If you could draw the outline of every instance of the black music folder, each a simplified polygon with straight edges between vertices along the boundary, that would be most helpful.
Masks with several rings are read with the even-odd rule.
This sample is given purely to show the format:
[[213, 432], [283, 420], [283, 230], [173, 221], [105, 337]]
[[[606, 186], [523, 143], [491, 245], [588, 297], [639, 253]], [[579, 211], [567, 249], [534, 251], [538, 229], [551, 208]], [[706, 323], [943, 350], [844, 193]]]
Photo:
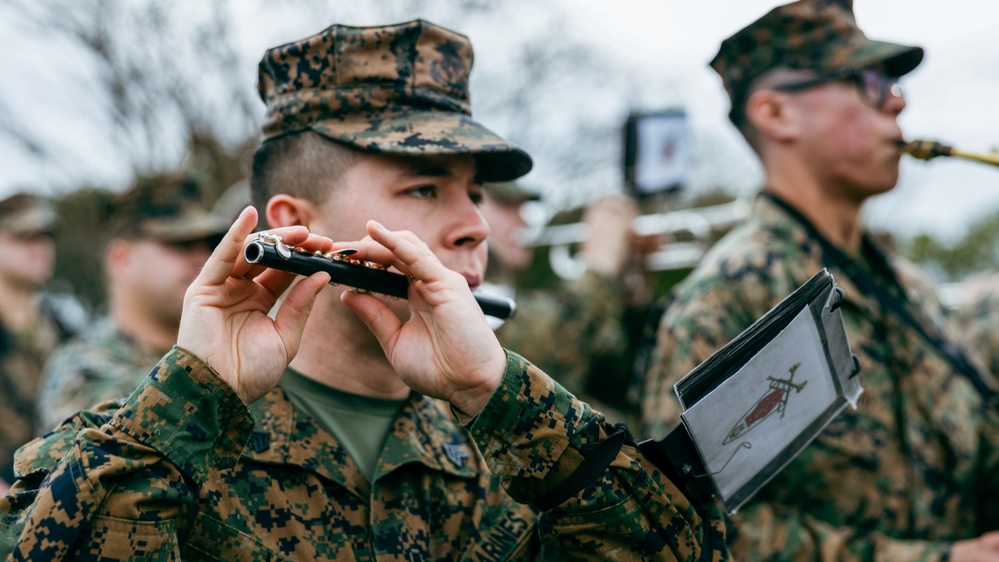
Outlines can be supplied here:
[[848, 403], [854, 406], [862, 390], [855, 376], [860, 368], [849, 347], [839, 307], [844, 295], [825, 268], [680, 380], [674, 388], [683, 408], [680, 425], [661, 441], [648, 440], [639, 444], [640, 449], [696, 501], [706, 501], [714, 493], [728, 512], [733, 513], [811, 442]]

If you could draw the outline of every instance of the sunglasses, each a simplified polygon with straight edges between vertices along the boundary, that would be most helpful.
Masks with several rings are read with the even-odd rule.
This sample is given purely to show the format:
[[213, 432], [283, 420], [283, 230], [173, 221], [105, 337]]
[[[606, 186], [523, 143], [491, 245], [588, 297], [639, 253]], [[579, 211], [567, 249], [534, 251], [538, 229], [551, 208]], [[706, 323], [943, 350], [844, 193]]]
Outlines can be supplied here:
[[55, 236], [55, 230], [37, 230], [39, 231], [18, 232], [12, 234], [12, 237], [17, 240], [23, 242], [36, 242], [44, 240], [53, 240]]
[[803, 81], [771, 87], [772, 90], [790, 92], [798, 92], [830, 82], [837, 81], [846, 81], [853, 82], [857, 87], [865, 103], [877, 109], [882, 109], [888, 98], [889, 94], [901, 98], [903, 97], [903, 91], [896, 76], [890, 76], [883, 70], [879, 68], [840, 68]]

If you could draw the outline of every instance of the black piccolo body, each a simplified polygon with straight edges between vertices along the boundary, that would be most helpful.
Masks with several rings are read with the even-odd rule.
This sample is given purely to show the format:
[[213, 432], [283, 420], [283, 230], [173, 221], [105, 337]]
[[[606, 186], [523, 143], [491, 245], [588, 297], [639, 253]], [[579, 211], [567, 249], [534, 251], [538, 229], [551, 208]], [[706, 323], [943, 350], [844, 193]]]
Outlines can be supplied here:
[[[244, 256], [249, 263], [307, 276], [319, 271], [325, 271], [331, 276], [330, 284], [340, 284], [371, 292], [404, 299], [408, 297], [408, 279], [403, 275], [349, 260], [349, 253], [324, 255], [309, 253], [284, 244], [279, 237], [266, 234], [259, 234], [257, 239], [244, 248]], [[473, 296], [484, 314], [501, 319], [513, 318], [517, 307], [512, 299], [473, 292]]]

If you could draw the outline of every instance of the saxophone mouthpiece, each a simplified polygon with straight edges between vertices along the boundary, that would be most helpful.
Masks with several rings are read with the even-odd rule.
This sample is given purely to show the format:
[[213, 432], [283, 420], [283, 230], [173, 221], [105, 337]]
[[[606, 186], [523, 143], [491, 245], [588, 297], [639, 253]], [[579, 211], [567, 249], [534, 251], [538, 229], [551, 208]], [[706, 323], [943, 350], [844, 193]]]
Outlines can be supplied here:
[[934, 141], [926, 140], [900, 141], [899, 145], [902, 151], [918, 159], [927, 161], [940, 156], [953, 156], [953, 148]]

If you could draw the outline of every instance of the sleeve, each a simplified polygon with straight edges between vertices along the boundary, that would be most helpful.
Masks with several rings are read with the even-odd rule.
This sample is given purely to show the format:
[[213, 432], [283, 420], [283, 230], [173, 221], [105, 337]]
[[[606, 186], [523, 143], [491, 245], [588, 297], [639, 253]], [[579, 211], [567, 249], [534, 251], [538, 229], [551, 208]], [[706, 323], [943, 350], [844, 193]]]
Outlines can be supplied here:
[[106, 425], [81, 429], [69, 450], [33, 493], [18, 483], [12, 495], [0, 501], [0, 511], [9, 527], [23, 527], [10, 558], [17, 560], [53, 560], [98, 558], [102, 560], [163, 559], [179, 558], [179, 540], [196, 516], [197, 490], [210, 473], [235, 465], [253, 425], [252, 415], [235, 392], [202, 361], [181, 348], [172, 349]]
[[792, 510], [768, 503], [752, 504], [733, 518], [729, 541], [733, 552], [751, 553], [760, 559], [791, 562], [820, 561], [854, 562], [947, 562], [951, 543], [909, 539], [901, 540], [889, 537], [882, 533], [861, 534], [855, 529], [835, 526]]
[[539, 526], [543, 546], [576, 559], [663, 560], [727, 560], [724, 519], [718, 505], [695, 506], [650, 462], [644, 458], [619, 426], [610, 425], [601, 416], [519, 355], [508, 352], [508, 364], [501, 386], [469, 428], [491, 471], [503, 479], [508, 492], [517, 502], [532, 504], [541, 511]]
[[[623, 364], [629, 345], [622, 319], [626, 308], [625, 297], [614, 280], [589, 272], [580, 279], [566, 283], [556, 291], [537, 290], [517, 293], [518, 313], [497, 330], [497, 337], [505, 348], [517, 350], [547, 372], [557, 373], [559, 383], [577, 394], [584, 394], [587, 389], [590, 366], [598, 362]], [[626, 381], [632, 365], [627, 364], [621, 380]], [[572, 346], [563, 343], [573, 342]]]
[[999, 398], [993, 398], [987, 407], [982, 422], [982, 428], [980, 432], [980, 440], [981, 462], [978, 470], [982, 484], [982, 488], [977, 494], [981, 507], [981, 529], [988, 531], [999, 531], [999, 502], [995, 501], [999, 494]]

